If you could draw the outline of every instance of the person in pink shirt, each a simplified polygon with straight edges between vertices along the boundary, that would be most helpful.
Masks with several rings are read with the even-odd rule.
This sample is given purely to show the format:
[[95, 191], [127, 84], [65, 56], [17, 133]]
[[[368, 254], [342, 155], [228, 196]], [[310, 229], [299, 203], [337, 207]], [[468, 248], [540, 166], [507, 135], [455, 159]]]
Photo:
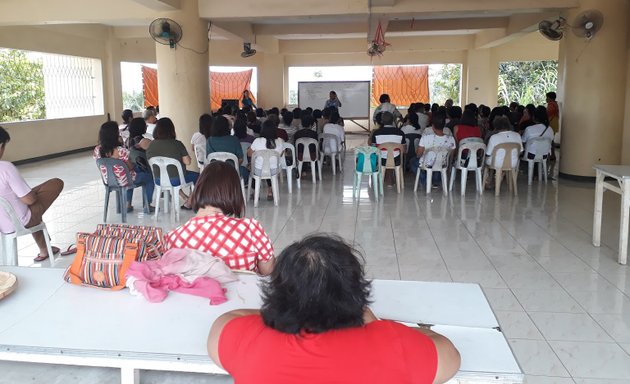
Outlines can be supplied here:
[[[64, 185], [62, 180], [55, 178], [49, 180], [31, 189], [11, 162], [1, 160], [7, 144], [10, 140], [10, 135], [4, 128], [0, 127], [0, 196], [10, 203], [22, 224], [28, 228], [40, 224], [44, 213], [49, 208], [59, 195]], [[40, 262], [45, 260], [49, 257], [43, 231], [33, 233], [33, 237], [39, 249], [39, 253], [33, 261]], [[13, 233], [15, 229], [10, 218], [4, 210], [0, 210], [0, 233]], [[52, 247], [53, 254], [59, 253], [59, 247]]]

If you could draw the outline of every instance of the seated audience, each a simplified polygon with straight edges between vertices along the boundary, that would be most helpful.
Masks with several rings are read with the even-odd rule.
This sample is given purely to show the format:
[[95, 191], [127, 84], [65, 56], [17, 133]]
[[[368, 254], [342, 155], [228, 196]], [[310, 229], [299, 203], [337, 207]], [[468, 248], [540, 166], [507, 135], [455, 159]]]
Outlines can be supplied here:
[[[139, 176], [140, 179], [150, 179], [150, 182], [147, 182], [144, 187], [148, 201], [151, 202], [154, 189], [154, 183], [152, 175], [148, 165], [148, 160], [146, 156], [146, 151], [152, 141], [144, 137], [147, 128], [144, 119], [140, 118], [134, 118], [129, 125], [129, 132], [130, 136], [127, 145], [129, 152], [129, 159], [136, 174], [146, 173], [146, 176], [142, 175]], [[154, 210], [153, 206], [149, 205], [150, 213]]]
[[[267, 119], [266, 121], [270, 121], [271, 124], [275, 127], [276, 131], [276, 136], [286, 142], [288, 142], [288, 135], [286, 130], [279, 128], [280, 120], [278, 116], [274, 114], [270, 114]], [[261, 131], [261, 136], [262, 134], [262, 129]]]
[[[277, 151], [279, 155], [282, 155], [284, 151], [284, 140], [277, 136], [277, 129], [275, 123], [268, 119], [263, 125], [260, 138], [256, 138], [248, 150], [248, 156], [251, 157], [255, 151], [259, 150], [270, 149]], [[255, 175], [259, 175], [262, 171], [263, 163], [262, 159], [258, 158], [255, 163], [250, 166], [251, 170]], [[278, 172], [281, 165], [277, 163], [277, 159], [272, 159], [270, 164], [271, 174], [275, 174]], [[268, 189], [267, 198], [269, 200], [273, 200], [273, 192], [271, 188], [271, 181], [267, 180]]]
[[544, 106], [540, 106], [535, 109], [533, 121], [535, 123], [525, 129], [522, 135], [522, 141], [525, 145], [526, 156], [530, 159], [535, 158], [536, 148], [534, 148], [535, 143], [529, 140], [540, 137], [545, 138], [552, 142], [554, 139], [554, 133], [552, 128], [550, 127], [548, 119], [548, 112]]
[[[99, 132], [99, 144], [94, 148], [93, 155], [94, 159], [106, 158], [121, 159], [127, 166], [132, 180], [127, 180], [123, 167], [119, 166], [114, 166], [114, 172], [117, 176], [118, 185], [125, 186], [132, 184], [135, 186], [142, 186], [144, 192], [149, 200], [152, 198], [154, 184], [151, 172], [134, 166], [134, 162], [130, 157], [130, 151], [126, 148], [119, 145], [118, 138], [118, 127], [116, 122], [110, 121], [101, 125]], [[132, 212], [134, 208], [132, 207], [133, 188], [127, 191], [127, 212]], [[103, 180], [107, 181], [107, 168], [101, 165], [100, 169]]]
[[[288, 246], [280, 255], [268, 281], [262, 283], [262, 309], [242, 309], [230, 311], [217, 318], [211, 328], [208, 340], [208, 353], [215, 363], [227, 371], [239, 384], [262, 383], [358, 383], [365, 384], [398, 383], [444, 383], [456, 374], [460, 365], [460, 354], [449, 339], [426, 328], [412, 328], [394, 321], [378, 319], [369, 308], [371, 284], [365, 277], [360, 253], [339, 237], [332, 235], [312, 235]], [[280, 358], [265, 360], [265, 356], [276, 356]]]
[[[302, 128], [295, 133], [294, 138], [294, 145], [297, 140], [301, 138], [310, 138], [318, 140], [318, 136], [316, 132], [313, 128], [315, 125], [315, 121], [314, 116], [306, 115], [302, 117], [301, 122]], [[300, 146], [296, 148], [296, 152], [297, 160], [302, 160], [303, 156], [303, 148], [304, 147]], [[316, 148], [310, 148], [311, 158], [315, 158], [316, 154]]]
[[[374, 131], [368, 140], [368, 145], [378, 145], [386, 143], [406, 144], [405, 135], [402, 130], [394, 126], [394, 115], [389, 112], [381, 112], [380, 116], [382, 127]], [[401, 154], [396, 151], [394, 153], [394, 160], [396, 165], [399, 165], [401, 161]], [[381, 153], [382, 164], [385, 165], [387, 157], [387, 151], [382, 150]], [[393, 179], [389, 179], [391, 182]]]
[[[241, 177], [245, 180], [249, 178], [249, 173], [246, 167], [239, 165], [243, 162], [244, 156], [242, 147], [238, 138], [230, 135], [230, 127], [229, 122], [224, 116], [219, 116], [215, 120], [211, 136], [208, 138], [206, 146], [206, 156], [215, 152], [225, 152], [233, 154], [238, 158], [238, 163], [233, 166], [239, 166], [239, 170]], [[236, 119], [234, 126], [239, 125], [239, 129], [241, 132], [246, 129], [244, 121], [241, 119]]]
[[249, 134], [247, 124], [245, 120], [239, 119], [234, 123], [234, 136], [238, 139], [240, 143], [250, 143], [250, 144], [254, 141], [255, 137]]
[[248, 113], [247, 114], [247, 134], [252, 135], [259, 135], [260, 133], [262, 123], [257, 116], [255, 112], [250, 112]]
[[447, 115], [446, 123], [445, 127], [448, 128], [452, 131], [455, 125], [459, 124], [459, 123], [462, 117], [462, 108], [458, 106], [453, 106], [451, 107], [446, 109]]
[[[191, 159], [183, 143], [176, 139], [176, 134], [174, 125], [171, 119], [165, 117], [157, 121], [154, 133], [154, 139], [149, 146], [146, 152], [147, 158], [158, 157], [166, 157], [174, 159], [180, 163], [186, 183], [196, 183], [200, 173], [187, 170], [186, 166], [191, 164]], [[168, 176], [172, 185], [180, 185], [181, 183], [177, 170], [173, 167], [169, 167], [168, 172]], [[190, 198], [180, 188], [180, 195], [185, 202], [180, 208], [190, 210], [191, 206]], [[159, 185], [161, 176], [156, 166], [153, 170], [155, 182]]]
[[207, 165], [199, 178], [199, 182], [192, 195], [192, 207], [198, 213], [183, 225], [167, 233], [165, 239], [167, 249], [176, 248], [185, 248], [198, 250], [220, 258], [232, 269], [254, 271], [262, 275], [268, 275], [272, 271], [275, 261], [273, 247], [269, 238], [260, 224], [255, 219], [243, 218], [245, 206], [237, 173], [233, 166], [221, 161], [214, 161]]
[[131, 122], [133, 118], [133, 111], [130, 109], [125, 109], [122, 113], [122, 115], [121, 115], [123, 123], [119, 125], [119, 133], [123, 143], [126, 143], [129, 137], [129, 132], [128, 127]]
[[429, 113], [430, 109], [430, 105], [429, 104], [425, 104], [419, 103], [416, 113], [418, 117], [418, 123], [421, 128], [421, 129], [425, 129], [429, 124], [430, 118]]
[[338, 137], [341, 143], [345, 143], [345, 131], [343, 126], [339, 124], [340, 120], [340, 116], [336, 109], [333, 109], [330, 115], [329, 122], [325, 125], [323, 129], [323, 133], [333, 134]]
[[147, 125], [147, 131], [145, 135], [148, 139], [153, 139], [154, 130], [156, 126], [157, 120], [155, 107], [150, 106], [148, 107], [147, 107], [143, 113], [143, 117]]
[[[293, 134], [297, 131], [297, 128], [293, 125], [294, 115], [292, 112], [287, 111], [282, 114], [280, 123], [277, 128], [286, 132], [287, 138], [285, 141], [292, 141]], [[281, 137], [281, 135], [278, 136]]]
[[[206, 148], [207, 140], [211, 135], [214, 120], [212, 116], [208, 114], [202, 114], [199, 118], [199, 130], [192, 135], [191, 141], [193, 153], [195, 153], [195, 146], [199, 146], [205, 149]], [[197, 159], [200, 161], [199, 166], [201, 169], [203, 166], [202, 159]]]
[[261, 124], [266, 120], [266, 114], [264, 109], [259, 107], [257, 107], [255, 113], [256, 111], [256, 116], [258, 120]]
[[[454, 137], [450, 135], [445, 134], [444, 130], [445, 120], [445, 115], [438, 113], [432, 117], [433, 126], [432, 124], [434, 134], [430, 135], [423, 135], [416, 150], [416, 158], [411, 158], [409, 166], [415, 174], [421, 163], [427, 167], [433, 167], [436, 159], [435, 155], [432, 151], [425, 155], [425, 150], [432, 148], [442, 148], [451, 151], [455, 149], [456, 145]], [[431, 181], [433, 185], [438, 184], [441, 180], [441, 174], [438, 172], [433, 173], [433, 180]], [[426, 176], [421, 173], [421, 180], [424, 182]]]
[[389, 112], [393, 115], [395, 119], [401, 119], [402, 117], [401, 113], [400, 113], [395, 105], [391, 103], [390, 96], [387, 94], [382, 94], [379, 98], [380, 105], [376, 107], [373, 115], [375, 116], [379, 113], [384, 112]]
[[462, 118], [457, 125], [454, 126], [454, 136], [457, 143], [466, 138], [476, 137], [477, 138], [481, 138], [481, 131], [478, 125], [478, 123], [473, 111], [471, 110], [466, 110], [463, 114]]
[[533, 120], [536, 108], [533, 104], [529, 104], [525, 106], [521, 120], [519, 121], [518, 128], [518, 132], [522, 135], [526, 128], [530, 126], [535, 124]]
[[[61, 192], [64, 185], [63, 181], [57, 178], [50, 179], [32, 188], [25, 181], [14, 164], [8, 161], [0, 160], [0, 197], [4, 198], [13, 208], [20, 222], [28, 229], [41, 223], [43, 215], [57, 198]], [[41, 262], [49, 258], [48, 252], [44, 235], [41, 230], [32, 234], [39, 251], [34, 261]], [[0, 232], [9, 234], [15, 231], [12, 221], [2, 208], [0, 210]], [[10, 135], [4, 128], [0, 127], [0, 159], [4, 156], [7, 144], [10, 140]], [[117, 145], [119, 132], [117, 123], [112, 121], [114, 145]], [[51, 246], [54, 255], [60, 252], [59, 247]]]
[[500, 144], [505, 143], [517, 143], [520, 147], [519, 153], [512, 154], [511, 165], [515, 168], [518, 164], [520, 153], [522, 150], [522, 137], [516, 132], [511, 131], [512, 126], [508, 117], [506, 116], [497, 116], [493, 121], [493, 126], [496, 132], [489, 138], [486, 151], [486, 164], [495, 166], [496, 167], [501, 166], [505, 157], [505, 152], [501, 151], [497, 153], [495, 163], [492, 165], [492, 155], [495, 147]]
[[411, 113], [406, 116], [401, 129], [405, 134], [416, 134], [421, 135], [423, 127], [419, 124], [418, 117], [418, 113]]
[[[301, 117], [303, 112], [307, 112], [299, 108], [294, 108], [292, 112], [293, 118], [292, 122], [291, 123], [291, 127], [294, 128], [290, 131], [294, 132], [301, 128]], [[289, 138], [291, 141], [291, 134]]]

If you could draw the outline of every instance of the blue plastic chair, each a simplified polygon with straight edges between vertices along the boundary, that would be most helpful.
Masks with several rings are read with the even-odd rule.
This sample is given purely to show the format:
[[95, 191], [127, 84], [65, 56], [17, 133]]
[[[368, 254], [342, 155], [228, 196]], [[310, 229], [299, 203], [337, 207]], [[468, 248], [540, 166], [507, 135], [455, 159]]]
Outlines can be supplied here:
[[[127, 190], [142, 186], [142, 184], [134, 184], [129, 170], [126, 164], [123, 160], [110, 158], [101, 158], [96, 160], [97, 167], [101, 176], [105, 189], [104, 222], [107, 222], [107, 217], [110, 193], [113, 191], [116, 192], [117, 209], [117, 213], [121, 213], [122, 222], [126, 224], [127, 208], [127, 201], [126, 194]], [[114, 171], [115, 166], [121, 167], [124, 171], [127, 180], [129, 184], [125, 185], [120, 185]], [[148, 201], [143, 187], [142, 192], [144, 212], [149, 212], [148, 205]], [[107, 169], [107, 180], [106, 182], [101, 171], [101, 165]]]
[[383, 195], [383, 184], [381, 178], [381, 170], [380, 151], [378, 148], [369, 146], [362, 146], [354, 148], [355, 166], [355, 172], [353, 186], [353, 198], [355, 197], [358, 191], [360, 198], [360, 185], [363, 174], [365, 174], [372, 177], [372, 185], [374, 192], [375, 200], [378, 201], [379, 195]]

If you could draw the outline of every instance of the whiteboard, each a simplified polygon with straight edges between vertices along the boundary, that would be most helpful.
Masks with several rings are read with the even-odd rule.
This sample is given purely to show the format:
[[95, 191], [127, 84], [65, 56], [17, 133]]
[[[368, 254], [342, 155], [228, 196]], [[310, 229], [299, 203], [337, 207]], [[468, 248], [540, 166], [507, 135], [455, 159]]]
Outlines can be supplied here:
[[369, 118], [370, 114], [370, 81], [331, 81], [327, 82], [298, 82], [298, 106], [303, 109], [309, 107], [316, 109], [323, 109], [331, 91], [335, 91], [343, 106], [339, 110], [341, 116], [347, 118]]

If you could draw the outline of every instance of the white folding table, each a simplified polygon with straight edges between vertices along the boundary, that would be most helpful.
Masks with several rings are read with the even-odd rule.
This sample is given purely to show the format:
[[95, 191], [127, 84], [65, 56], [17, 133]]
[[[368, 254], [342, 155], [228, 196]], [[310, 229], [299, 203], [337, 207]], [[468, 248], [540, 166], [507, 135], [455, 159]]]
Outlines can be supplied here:
[[[4, 271], [17, 275], [19, 286], [15, 292], [0, 302], [0, 360], [39, 363], [119, 368], [121, 372], [121, 382], [125, 384], [138, 383], [140, 370], [151, 370], [226, 374], [207, 357], [206, 346], [207, 335], [213, 321], [222, 313], [236, 308], [258, 308], [261, 303], [258, 285], [259, 277], [252, 275], [240, 275], [240, 281], [228, 284], [227, 303], [211, 307], [206, 299], [173, 293], [161, 304], [148, 303], [143, 298], [131, 296], [127, 291], [111, 292], [67, 284], [62, 280], [63, 270], [15, 267], [0, 267]], [[523, 375], [479, 285], [471, 284], [373, 280], [373, 308], [376, 316], [408, 323], [432, 324], [434, 330], [450, 338], [462, 355], [462, 366], [456, 377], [458, 383], [523, 383]]]
[[[629, 220], [630, 200], [630, 166], [618, 165], [595, 165], [594, 168], [596, 172], [596, 181], [594, 214], [593, 227], [593, 245], [599, 248], [601, 240], [601, 229], [603, 198], [603, 193], [606, 189], [612, 191], [621, 195], [620, 229], [618, 263], [624, 265], [627, 263]], [[605, 181], [606, 176], [616, 179], [617, 185]]]

